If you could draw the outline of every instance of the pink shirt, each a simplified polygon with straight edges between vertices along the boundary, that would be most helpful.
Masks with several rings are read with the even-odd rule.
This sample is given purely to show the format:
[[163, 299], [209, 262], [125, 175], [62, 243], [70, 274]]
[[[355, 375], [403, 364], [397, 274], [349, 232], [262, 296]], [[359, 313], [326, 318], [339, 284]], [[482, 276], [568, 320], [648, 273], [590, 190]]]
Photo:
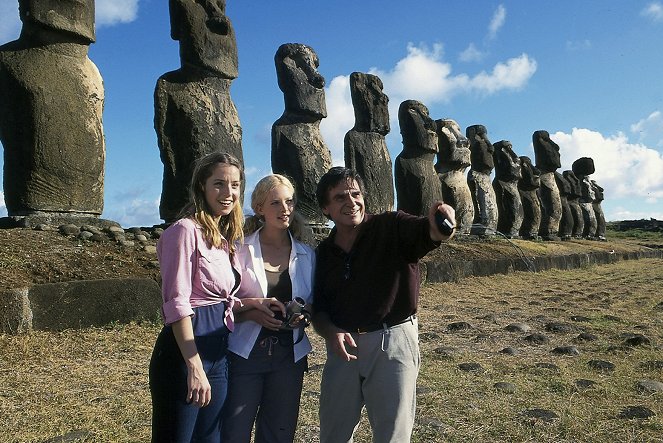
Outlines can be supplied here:
[[239, 286], [232, 268], [238, 269], [236, 258], [231, 263], [226, 240], [221, 248], [209, 247], [203, 236], [202, 228], [190, 218], [184, 218], [176, 222], [164, 231], [157, 244], [157, 250], [162, 280], [162, 315], [166, 324], [170, 324], [194, 313], [192, 308], [217, 304], [223, 302], [227, 303], [224, 321], [229, 330], [233, 330], [234, 322], [232, 307], [236, 299], [234, 295]]

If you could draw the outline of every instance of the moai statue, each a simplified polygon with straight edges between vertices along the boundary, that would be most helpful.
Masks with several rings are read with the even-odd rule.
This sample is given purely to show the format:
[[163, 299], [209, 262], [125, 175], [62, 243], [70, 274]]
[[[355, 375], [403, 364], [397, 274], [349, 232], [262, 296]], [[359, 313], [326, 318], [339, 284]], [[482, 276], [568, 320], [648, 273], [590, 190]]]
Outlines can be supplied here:
[[594, 180], [590, 180], [595, 196], [595, 198], [593, 202], [593, 206], [597, 223], [597, 228], [595, 236], [598, 240], [602, 241], [606, 241], [605, 233], [606, 231], [606, 226], [605, 217], [600, 203], [604, 200], [604, 189], [600, 186]]
[[579, 199], [582, 195], [581, 183], [572, 170], [565, 170], [563, 174], [570, 186], [570, 192], [567, 196], [567, 201], [572, 212], [573, 220], [572, 237], [577, 238], [582, 238], [584, 227], [584, 217], [579, 203]]
[[442, 193], [439, 180], [433, 164], [435, 156], [438, 151], [438, 141], [435, 129], [435, 123], [430, 117], [426, 106], [415, 100], [407, 100], [400, 103], [398, 115], [400, 130], [402, 137], [403, 149], [395, 161], [395, 183], [397, 199], [397, 208], [413, 215], [427, 215], [430, 208], [436, 200], [442, 200]]
[[571, 184], [563, 175], [563, 174], [556, 171], [554, 175], [556, 182], [559, 191], [562, 211], [562, 216], [560, 222], [558, 234], [562, 241], [566, 241], [571, 239], [573, 231], [574, 223], [573, 213], [569, 204], [568, 198], [571, 193]]
[[562, 214], [561, 197], [555, 179], [554, 172], [561, 167], [560, 160], [559, 147], [555, 142], [551, 140], [548, 132], [544, 130], [539, 130], [534, 132], [532, 137], [535, 155], [536, 166], [541, 173], [540, 177], [541, 185], [539, 189], [539, 196], [541, 203], [542, 217], [539, 230], [539, 234], [543, 240], [559, 240], [558, 233]]
[[497, 231], [498, 215], [498, 208], [495, 193], [491, 183], [490, 175], [494, 165], [493, 154], [495, 149], [488, 138], [485, 126], [481, 125], [474, 125], [466, 128], [466, 136], [469, 140], [471, 153], [471, 167], [467, 179], [469, 188], [472, 196], [474, 208], [474, 223], [471, 233], [477, 235], [493, 234]]
[[235, 34], [230, 21], [225, 14], [225, 0], [169, 0], [171, 37], [179, 42], [181, 68], [162, 75], [157, 82], [154, 95], [155, 107], [155, 128], [164, 169], [160, 209], [160, 216], [166, 223], [176, 220], [180, 211], [187, 202], [193, 164], [195, 160], [217, 150], [229, 153], [243, 163], [243, 158], [241, 142], [242, 134], [238, 113], [230, 95], [231, 81], [238, 77], [238, 61]]
[[320, 61], [313, 49], [306, 45], [290, 43], [281, 45], [278, 49], [275, 58], [278, 85], [284, 95], [285, 111], [272, 127], [272, 143], [271, 160], [273, 172], [283, 174], [291, 178], [295, 186], [298, 200], [298, 211], [312, 224], [324, 225], [327, 221], [317, 203], [315, 192], [318, 181], [331, 166], [331, 153], [323, 141], [319, 128], [321, 119], [327, 116], [324, 91], [325, 80], [317, 70]]
[[376, 75], [354, 72], [350, 76], [350, 87], [355, 116], [355, 126], [346, 133], [344, 141], [344, 158], [346, 167], [356, 170], [363, 179], [366, 190], [365, 201], [366, 211], [375, 214], [393, 210], [394, 194], [391, 158], [384, 138], [390, 131], [388, 108], [388, 98], [383, 92], [383, 83]]
[[459, 125], [452, 119], [440, 119], [435, 121], [438, 138], [438, 148], [437, 161], [435, 168], [440, 181], [442, 194], [444, 201], [455, 208], [457, 233], [466, 235], [470, 234], [474, 217], [474, 208], [471, 193], [466, 178], [465, 171], [470, 165], [470, 152], [468, 139], [462, 134]]
[[20, 0], [18, 10], [23, 25], [19, 39], [0, 47], [0, 140], [4, 148], [4, 197], [9, 216], [87, 217], [97, 220], [103, 209], [105, 146], [102, 122], [104, 91], [101, 75], [88, 56], [89, 45], [95, 41], [93, 0], [64, 1], [46, 0]]
[[509, 238], [518, 238], [520, 229], [524, 218], [524, 212], [522, 202], [518, 188], [518, 182], [522, 178], [521, 165], [521, 160], [514, 152], [510, 141], [502, 140], [494, 144], [493, 143], [494, 151], [493, 155], [495, 168], [495, 177], [493, 181], [493, 188], [495, 193], [498, 210], [498, 221], [497, 230], [505, 236]]
[[541, 212], [540, 201], [538, 197], [538, 192], [540, 185], [540, 172], [532, 163], [530, 158], [526, 156], [520, 156], [521, 166], [521, 178], [518, 182], [518, 187], [523, 207], [523, 221], [521, 225], [519, 233], [521, 238], [529, 240], [537, 240], [541, 219]]
[[582, 157], [573, 162], [572, 169], [574, 173], [581, 183], [581, 196], [579, 202], [583, 215], [584, 222], [583, 237], [589, 239], [594, 239], [597, 229], [597, 221], [593, 205], [596, 196], [590, 180], [588, 176], [594, 173], [595, 169], [593, 159], [588, 157]]

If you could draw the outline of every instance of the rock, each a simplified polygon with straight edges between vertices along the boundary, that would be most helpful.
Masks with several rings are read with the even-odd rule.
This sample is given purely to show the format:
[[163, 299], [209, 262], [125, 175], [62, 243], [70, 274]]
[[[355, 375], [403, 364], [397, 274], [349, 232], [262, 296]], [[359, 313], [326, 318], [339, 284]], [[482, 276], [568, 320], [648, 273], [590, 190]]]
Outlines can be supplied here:
[[423, 342], [431, 341], [440, 339], [440, 335], [432, 332], [423, 332], [419, 334], [419, 340]]
[[607, 361], [601, 360], [591, 360], [588, 362], [588, 366], [593, 369], [598, 371], [605, 372], [610, 372], [614, 371], [615, 367], [616, 366], [612, 363]]
[[143, 248], [143, 250], [147, 253], [156, 255], [157, 254], [157, 250], [156, 246], [150, 245], [145, 245]]
[[545, 422], [551, 422], [554, 420], [559, 418], [555, 412], [548, 410], [544, 409], [540, 409], [530, 409], [524, 411], [520, 414], [526, 417], [541, 420]]
[[587, 322], [591, 321], [591, 319], [587, 317], [583, 316], [575, 315], [570, 317], [571, 320], [577, 322]]
[[565, 355], [574, 356], [580, 355], [580, 351], [574, 346], [558, 346], [560, 347], [555, 347], [551, 352], [555, 354], [561, 355]]
[[77, 235], [80, 233], [80, 229], [78, 226], [71, 224], [65, 224], [67, 225], [62, 225], [58, 227], [58, 231], [63, 235], [68, 236], [73, 235]]
[[545, 325], [545, 330], [549, 332], [556, 333], [569, 333], [574, 331], [575, 327], [572, 325], [564, 323], [559, 323], [553, 322]]
[[83, 231], [78, 234], [78, 238], [85, 241], [85, 240], [89, 240], [94, 234], [88, 231]]
[[623, 419], [645, 419], [650, 418], [656, 415], [652, 410], [646, 407], [642, 406], [627, 406], [621, 410], [617, 417]]
[[512, 355], [512, 356], [520, 354], [520, 352], [518, 349], [511, 347], [505, 347], [499, 352], [508, 355]]
[[516, 392], [516, 385], [512, 383], [506, 382], [497, 382], [493, 384], [494, 388], [499, 391], [511, 394]]
[[419, 395], [423, 395], [431, 393], [433, 390], [429, 387], [425, 386], [417, 385], [416, 390], [416, 394]]
[[637, 382], [636, 387], [641, 391], [647, 393], [652, 393], [663, 392], [663, 383], [653, 380], [644, 379]]
[[472, 327], [469, 323], [465, 322], [454, 322], [447, 325], [447, 330], [453, 332], [461, 331], [466, 330], [472, 329]]
[[468, 372], [475, 372], [480, 373], [485, 372], [483, 367], [478, 363], [471, 362], [469, 363], [462, 363], [458, 365], [458, 367], [461, 371]]
[[641, 363], [640, 366], [642, 369], [653, 370], [659, 370], [663, 369], [663, 360], [649, 360], [651, 361], [646, 361]]
[[523, 323], [513, 323], [506, 326], [505, 330], [509, 332], [520, 333], [526, 333], [530, 331], [531, 329], [532, 328], [528, 325]]
[[640, 334], [634, 334], [633, 336], [627, 339], [623, 342], [623, 345], [631, 347], [643, 346], [647, 346], [651, 344], [651, 343], [650, 339]]
[[538, 345], [546, 344], [549, 343], [550, 339], [546, 336], [542, 334], [538, 333], [534, 333], [525, 337], [524, 340], [531, 344]]
[[433, 352], [443, 357], [448, 358], [452, 358], [456, 353], [457, 355], [457, 351], [455, 348], [451, 347], [447, 347], [443, 346], [444, 347], [439, 347], [433, 350]]
[[585, 341], [590, 342], [588, 341], [593, 341], [597, 340], [597, 336], [594, 335], [590, 333], [584, 332], [582, 333], [580, 333], [576, 338], [577, 341]]
[[579, 379], [575, 381], [575, 386], [580, 389], [589, 389], [593, 388], [596, 384], [596, 382], [591, 380], [583, 379]]

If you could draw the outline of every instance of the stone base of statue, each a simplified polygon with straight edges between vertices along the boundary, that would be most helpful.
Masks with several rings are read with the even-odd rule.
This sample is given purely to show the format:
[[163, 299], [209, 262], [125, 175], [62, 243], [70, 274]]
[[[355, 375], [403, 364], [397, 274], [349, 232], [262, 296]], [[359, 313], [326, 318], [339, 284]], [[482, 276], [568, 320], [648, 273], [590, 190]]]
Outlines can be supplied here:
[[119, 223], [111, 220], [103, 219], [87, 214], [66, 213], [58, 212], [36, 212], [31, 215], [0, 217], [0, 228], [35, 228], [41, 225], [45, 225], [57, 227], [58, 226], [71, 224], [79, 227], [84, 226], [92, 226], [99, 229], [107, 229], [111, 227], [121, 227]]

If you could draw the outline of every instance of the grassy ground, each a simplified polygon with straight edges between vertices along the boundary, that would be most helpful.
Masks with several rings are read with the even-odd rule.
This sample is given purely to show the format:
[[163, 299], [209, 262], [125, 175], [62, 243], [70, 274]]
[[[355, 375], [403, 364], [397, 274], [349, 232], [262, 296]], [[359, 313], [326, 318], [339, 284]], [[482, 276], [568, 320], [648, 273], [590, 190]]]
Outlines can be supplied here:
[[[508, 442], [663, 442], [663, 393], [646, 393], [637, 388], [638, 381], [646, 379], [663, 382], [663, 294], [663, 259], [648, 259], [569, 271], [525, 273], [466, 279], [458, 283], [424, 285], [420, 305], [420, 337], [423, 364], [418, 383], [418, 407], [414, 442]], [[72, 330], [59, 333], [37, 332], [21, 336], [0, 335], [0, 442], [78, 441], [82, 442], [149, 441], [150, 428], [150, 400], [147, 382], [147, 365], [159, 325], [131, 324], [98, 329]], [[302, 409], [296, 442], [317, 442], [317, 406], [321, 368], [324, 361], [323, 343], [316, 338], [302, 397]], [[657, 415], [647, 419], [619, 419], [620, 413], [629, 406], [646, 407]], [[609, 361], [615, 365], [614, 371], [599, 371], [588, 365], [591, 360]], [[549, 421], [526, 415], [533, 409], [549, 410], [557, 416]], [[628, 346], [623, 342], [638, 333], [650, 340], [650, 345]], [[537, 332], [550, 339], [547, 344], [531, 345], [524, 337]], [[369, 426], [363, 419], [355, 441], [370, 442]], [[580, 355], [556, 355], [553, 348], [575, 345]], [[520, 322], [532, 329], [528, 332], [507, 332], [506, 325]], [[513, 384], [511, 394], [493, 387], [499, 381]], [[481, 368], [466, 372], [458, 367], [465, 363], [477, 363]], [[577, 338], [582, 331], [596, 336], [594, 341], [582, 341]], [[591, 388], [577, 386], [580, 379], [596, 382]], [[512, 346], [518, 353], [512, 356], [499, 351]], [[454, 330], [459, 322], [466, 322], [465, 329]]]

